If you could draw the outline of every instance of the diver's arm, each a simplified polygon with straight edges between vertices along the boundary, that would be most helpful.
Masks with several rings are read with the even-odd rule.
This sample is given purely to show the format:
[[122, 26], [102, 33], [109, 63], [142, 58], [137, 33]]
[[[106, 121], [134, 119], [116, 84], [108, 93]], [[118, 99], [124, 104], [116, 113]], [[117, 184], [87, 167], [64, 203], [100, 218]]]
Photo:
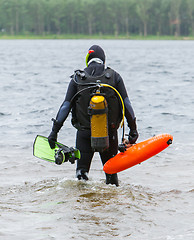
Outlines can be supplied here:
[[61, 124], [63, 124], [66, 119], [67, 118], [70, 111], [71, 105], [70, 107], [70, 102], [74, 95], [76, 94], [77, 90], [77, 86], [73, 80], [71, 80], [71, 82], [69, 84], [65, 98], [65, 99], [60, 108], [58, 112], [56, 117], [56, 121], [60, 123]]
[[71, 80], [70, 84], [69, 84], [65, 99], [58, 112], [56, 117], [56, 121], [55, 119], [53, 119], [53, 123], [52, 130], [49, 136], [48, 135], [48, 140], [51, 148], [55, 148], [55, 142], [57, 141], [57, 137], [58, 133], [63, 125], [63, 124], [67, 117], [70, 111], [71, 106], [70, 103], [71, 100], [75, 94], [77, 90], [76, 84], [75, 84], [73, 80]]
[[123, 80], [119, 74], [117, 72], [116, 75], [116, 87], [119, 92], [120, 93], [122, 98], [124, 102], [125, 110], [125, 115], [128, 125], [130, 128], [131, 129], [136, 129], [135, 116], [134, 111], [132, 107], [131, 103], [128, 97], [128, 96]]
[[120, 75], [117, 73], [118, 74], [116, 80], [117, 78], [117, 89], [121, 95], [122, 98], [124, 102], [125, 110], [125, 115], [128, 125], [128, 126], [130, 129], [128, 138], [130, 143], [133, 144], [135, 143], [138, 137], [137, 127], [136, 122], [136, 118], [130, 101], [128, 97], [128, 95], [123, 81]]
[[136, 124], [136, 120], [134, 112], [130, 101], [128, 97], [127, 96], [124, 100], [125, 112], [125, 116], [127, 120], [128, 126], [129, 126], [131, 130], [136, 130], [137, 128]]

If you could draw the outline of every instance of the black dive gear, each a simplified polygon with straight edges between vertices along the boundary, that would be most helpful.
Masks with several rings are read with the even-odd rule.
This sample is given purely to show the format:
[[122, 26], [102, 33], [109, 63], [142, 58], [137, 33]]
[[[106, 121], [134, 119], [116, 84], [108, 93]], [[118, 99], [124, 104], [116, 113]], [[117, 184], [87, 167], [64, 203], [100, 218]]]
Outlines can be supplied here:
[[117, 95], [114, 90], [108, 87], [102, 87], [98, 84], [108, 84], [113, 87], [116, 87], [116, 84], [114, 76], [114, 70], [108, 68], [99, 76], [91, 76], [85, 71], [79, 70], [75, 72], [74, 79], [77, 84], [78, 92], [80, 92], [74, 102], [72, 110], [72, 122], [73, 126], [80, 130], [86, 129], [90, 129], [90, 117], [88, 113], [88, 108], [91, 97], [95, 93], [96, 89], [100, 88], [100, 93], [105, 96], [106, 100], [108, 104], [108, 124], [110, 129], [118, 129], [120, 123], [122, 118], [121, 104], [119, 99]]

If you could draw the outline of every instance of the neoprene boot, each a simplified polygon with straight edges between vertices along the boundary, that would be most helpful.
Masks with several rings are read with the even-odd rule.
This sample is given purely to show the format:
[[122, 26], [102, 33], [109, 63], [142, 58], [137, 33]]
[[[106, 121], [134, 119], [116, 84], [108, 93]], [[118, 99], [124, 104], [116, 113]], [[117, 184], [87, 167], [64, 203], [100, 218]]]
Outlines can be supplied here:
[[77, 176], [78, 180], [82, 180], [82, 179], [87, 181], [88, 179], [88, 174], [84, 169], [80, 169], [76, 171], [76, 178]]
[[106, 174], [106, 184], [112, 184], [118, 186], [119, 186], [117, 173], [113, 174]]

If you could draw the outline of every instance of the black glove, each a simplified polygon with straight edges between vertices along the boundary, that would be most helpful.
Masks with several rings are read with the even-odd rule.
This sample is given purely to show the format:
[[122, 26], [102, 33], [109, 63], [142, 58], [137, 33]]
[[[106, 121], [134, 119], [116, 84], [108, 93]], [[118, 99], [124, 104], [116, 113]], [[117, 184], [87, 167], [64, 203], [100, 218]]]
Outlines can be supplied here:
[[57, 120], [53, 119], [52, 118], [53, 124], [52, 130], [49, 136], [48, 137], [48, 141], [51, 148], [51, 149], [55, 148], [55, 143], [57, 140], [57, 134], [61, 128], [63, 124], [59, 123]]
[[138, 138], [139, 135], [138, 134], [137, 130], [130, 130], [129, 134], [128, 139], [130, 143], [130, 144], [134, 144]]
[[54, 149], [55, 147], [55, 143], [57, 140], [57, 133], [53, 131], [51, 131], [50, 135], [48, 137], [48, 141], [51, 149]]

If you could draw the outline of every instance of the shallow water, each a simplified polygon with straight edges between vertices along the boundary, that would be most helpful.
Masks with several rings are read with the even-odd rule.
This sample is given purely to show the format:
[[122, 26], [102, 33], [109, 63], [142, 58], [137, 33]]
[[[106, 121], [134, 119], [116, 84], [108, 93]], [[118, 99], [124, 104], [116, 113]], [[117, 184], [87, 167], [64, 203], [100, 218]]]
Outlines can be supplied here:
[[[194, 80], [193, 57], [194, 41], [163, 41], [69, 40], [0, 40], [0, 60], [1, 70], [0, 79], [1, 99], [0, 118], [1, 122], [0, 127], [1, 136], [0, 141], [0, 190], [1, 194], [0, 205], [0, 239], [36, 240], [53, 239], [118, 239], [189, 240], [194, 239], [194, 178], [193, 174], [194, 154], [193, 148], [194, 122]], [[32, 146], [36, 134], [48, 136], [51, 128], [51, 118], [55, 116], [63, 100], [70, 76], [76, 68], [84, 68], [85, 54], [90, 45], [97, 43], [105, 49], [107, 57], [107, 64], [119, 72], [123, 78], [137, 118], [138, 129], [140, 135], [138, 141], [142, 141], [154, 135], [167, 132], [173, 135], [174, 139], [173, 144], [166, 150], [142, 164], [119, 173], [120, 187], [108, 186], [104, 183], [104, 175], [98, 154], [94, 155], [88, 182], [80, 182], [75, 179], [75, 165], [68, 163], [58, 166], [32, 157]], [[70, 146], [74, 145], [76, 131], [72, 128], [69, 117], [59, 135], [59, 141]]]

